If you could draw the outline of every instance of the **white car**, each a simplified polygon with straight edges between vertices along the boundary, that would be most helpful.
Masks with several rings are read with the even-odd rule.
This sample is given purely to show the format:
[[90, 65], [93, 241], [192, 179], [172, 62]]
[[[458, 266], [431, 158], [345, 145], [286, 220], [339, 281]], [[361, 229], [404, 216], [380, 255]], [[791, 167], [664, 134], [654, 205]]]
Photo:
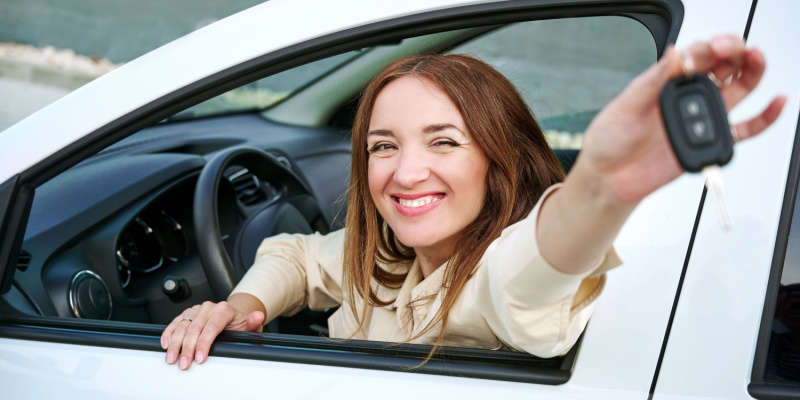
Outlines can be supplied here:
[[[0, 398], [223, 398], [258, 395], [274, 398], [446, 398], [667, 399], [680, 398], [771, 399], [800, 397], [800, 357], [794, 351], [796, 327], [792, 284], [800, 281], [800, 247], [791, 228], [800, 175], [800, 148], [796, 148], [800, 102], [800, 2], [788, 0], [643, 0], [633, 1], [541, 0], [537, 1], [439, 0], [372, 1], [360, 0], [273, 0], [222, 20], [152, 52], [83, 87], [0, 134]], [[647, 198], [628, 220], [614, 245], [626, 264], [612, 271], [583, 337], [567, 356], [548, 360], [513, 352], [449, 348], [418, 369], [429, 347], [326, 339], [326, 312], [306, 312], [269, 324], [269, 334], [223, 332], [205, 363], [183, 371], [166, 363], [158, 340], [165, 323], [193, 304], [222, 298], [251, 262], [259, 239], [277, 232], [337, 229], [349, 171], [349, 126], [358, 92], [384, 64], [403, 55], [424, 52], [468, 52], [489, 61], [516, 82], [567, 168], [577, 152], [583, 130], [596, 112], [674, 42], [679, 48], [720, 33], [738, 33], [763, 51], [769, 65], [759, 88], [730, 114], [734, 122], [758, 114], [777, 93], [789, 96], [781, 117], [759, 137], [736, 147], [733, 161], [721, 170], [734, 229], [722, 230], [700, 174], [687, 174]]]

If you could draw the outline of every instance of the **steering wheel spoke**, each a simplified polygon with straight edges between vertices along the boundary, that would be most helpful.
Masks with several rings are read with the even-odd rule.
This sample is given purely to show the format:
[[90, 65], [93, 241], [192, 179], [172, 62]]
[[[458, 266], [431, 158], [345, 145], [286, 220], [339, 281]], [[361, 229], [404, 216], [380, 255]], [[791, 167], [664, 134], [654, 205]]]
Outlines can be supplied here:
[[[319, 221], [323, 214], [311, 190], [302, 178], [295, 174], [284, 161], [262, 150], [251, 147], [236, 147], [220, 152], [210, 159], [199, 176], [194, 196], [193, 215], [197, 246], [203, 267], [216, 300], [225, 300], [238, 282], [242, 273], [252, 265], [256, 250], [262, 239], [281, 233], [311, 233], [314, 225], [321, 231]], [[275, 192], [274, 199], [267, 199], [262, 207], [245, 207], [244, 221], [239, 223], [241, 217], [239, 200], [231, 203], [228, 195], [219, 196], [226, 180], [225, 171], [235, 165], [245, 167], [258, 181], [268, 183]], [[227, 236], [226, 241], [221, 240], [223, 231]], [[235, 216], [230, 215], [233, 207]], [[220, 217], [224, 220], [221, 226]]]

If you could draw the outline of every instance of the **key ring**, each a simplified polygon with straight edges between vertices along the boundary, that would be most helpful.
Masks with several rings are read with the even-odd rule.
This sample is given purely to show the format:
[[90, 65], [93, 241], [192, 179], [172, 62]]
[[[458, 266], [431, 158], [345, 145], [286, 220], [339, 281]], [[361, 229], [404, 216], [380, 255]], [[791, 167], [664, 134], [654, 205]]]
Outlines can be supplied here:
[[[682, 71], [684, 75], [689, 76], [694, 74], [695, 67], [693, 59], [685, 50], [680, 53], [682, 59], [681, 64]], [[706, 75], [717, 87], [721, 88], [725, 83], [718, 79], [715, 74], [710, 70]]]

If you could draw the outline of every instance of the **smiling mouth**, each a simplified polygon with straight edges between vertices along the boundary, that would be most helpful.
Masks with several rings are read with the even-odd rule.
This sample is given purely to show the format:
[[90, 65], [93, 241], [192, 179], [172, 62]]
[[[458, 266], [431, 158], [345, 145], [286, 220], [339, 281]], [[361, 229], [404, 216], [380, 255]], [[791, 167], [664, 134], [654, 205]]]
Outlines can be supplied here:
[[405, 207], [412, 208], [417, 208], [440, 200], [446, 196], [440, 194], [436, 195], [425, 196], [420, 198], [414, 199], [405, 199], [394, 196], [392, 196], [395, 201], [396, 202]]

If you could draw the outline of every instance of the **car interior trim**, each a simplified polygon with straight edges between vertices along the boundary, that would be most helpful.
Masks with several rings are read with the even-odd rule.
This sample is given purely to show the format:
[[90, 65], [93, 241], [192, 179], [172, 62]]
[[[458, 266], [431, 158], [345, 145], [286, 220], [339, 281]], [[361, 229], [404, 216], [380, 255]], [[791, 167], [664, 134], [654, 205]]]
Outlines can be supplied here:
[[[77, 318], [86, 318], [86, 315], [82, 315], [80, 303], [81, 302], [80, 293], [78, 286], [82, 281], [93, 280], [101, 285], [105, 293], [104, 297], [108, 299], [108, 313], [104, 316], [106, 320], [110, 319], [113, 301], [107, 285], [99, 275], [89, 270], [81, 270], [74, 275], [72, 279], [68, 290], [69, 296], [69, 305], [72, 311]], [[101, 293], [91, 293], [97, 295]]]
[[[7, 293], [11, 288], [16, 267], [16, 259], [21, 249], [23, 238], [21, 232], [27, 223], [32, 203], [33, 189], [20, 183], [21, 175], [16, 175], [0, 185], [0, 237], [12, 237], [14, 240], [0, 240], [0, 295]], [[11, 234], [6, 236], [2, 233]], [[5, 268], [2, 266], [5, 261]]]
[[800, 395], [800, 386], [784, 385], [769, 383], [765, 383], [766, 366], [778, 294], [785, 260], [788, 247], [789, 237], [798, 191], [800, 187], [800, 122], [798, 122], [795, 135], [786, 187], [783, 200], [777, 235], [766, 293], [751, 375], [751, 382], [748, 386], [748, 392], [752, 397], [762, 400], [795, 399]]

